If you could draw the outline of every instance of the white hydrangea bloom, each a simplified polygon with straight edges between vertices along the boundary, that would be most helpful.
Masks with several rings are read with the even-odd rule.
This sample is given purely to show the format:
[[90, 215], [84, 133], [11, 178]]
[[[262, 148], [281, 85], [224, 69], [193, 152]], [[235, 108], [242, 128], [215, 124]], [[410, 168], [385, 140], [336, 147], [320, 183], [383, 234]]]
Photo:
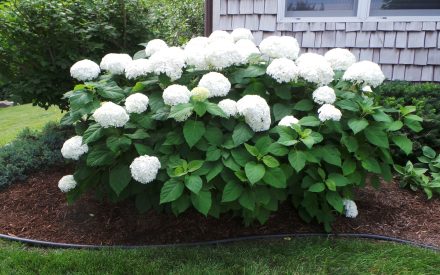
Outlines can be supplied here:
[[210, 43], [209, 38], [201, 36], [197, 37], [195, 37], [189, 40], [185, 46], [184, 48], [186, 49], [189, 48], [194, 48], [205, 47]]
[[101, 61], [100, 66], [102, 70], [105, 70], [113, 74], [123, 74], [126, 66], [130, 63], [131, 63], [132, 59], [128, 54], [121, 54], [111, 53], [104, 56]]
[[157, 157], [153, 156], [144, 155], [134, 159], [130, 166], [130, 170], [131, 172], [132, 178], [141, 183], [146, 184], [151, 182], [155, 180], [158, 172], [161, 167], [161, 163]]
[[372, 90], [371, 86], [367, 86], [369, 85], [365, 86], [362, 88], [362, 91], [366, 93], [370, 93], [374, 91]]
[[129, 116], [124, 108], [112, 102], [105, 102], [93, 113], [93, 117], [98, 124], [105, 128], [112, 127], [122, 127], [129, 121]]
[[235, 42], [236, 42], [242, 39], [254, 41], [254, 38], [252, 33], [249, 29], [243, 28], [237, 28], [232, 31], [231, 35]]
[[68, 175], [64, 176], [59, 180], [58, 185], [59, 189], [63, 192], [66, 193], [72, 190], [77, 186], [77, 182], [75, 180], [73, 175]]
[[286, 116], [282, 118], [278, 124], [280, 126], [285, 126], [289, 127], [293, 124], [297, 124], [299, 121], [298, 119], [293, 116]]
[[345, 49], [338, 48], [334, 48], [325, 53], [324, 57], [330, 64], [334, 71], [335, 70], [345, 70], [349, 67], [356, 62], [356, 57], [349, 50]]
[[183, 68], [185, 67], [185, 56], [184, 52], [181, 48], [177, 47], [172, 47], [163, 49], [155, 53], [151, 56], [149, 60], [151, 64], [153, 72], [158, 75], [162, 73], [170, 77], [172, 81], [176, 80], [180, 78], [183, 72]]
[[229, 67], [235, 64], [240, 64], [242, 61], [242, 57], [234, 43], [226, 40], [217, 40], [214, 42], [209, 44], [208, 48], [206, 50], [206, 58], [207, 64], [211, 67], [215, 68], [217, 70], [221, 70], [225, 68]]
[[229, 99], [224, 99], [219, 102], [218, 105], [228, 117], [233, 117], [237, 115], [238, 114], [237, 103], [236, 101]]
[[196, 87], [191, 90], [191, 98], [196, 101], [202, 101], [206, 100], [209, 96], [209, 90], [203, 87]]
[[343, 199], [344, 208], [345, 212], [345, 216], [348, 218], [356, 218], [358, 215], [358, 211], [356, 203], [352, 200], [347, 199]]
[[209, 42], [208, 38], [204, 37], [197, 37], [191, 39], [186, 45], [184, 49], [186, 64], [190, 66], [194, 66], [196, 70], [207, 70], [209, 66], [206, 58], [207, 54], [207, 49]]
[[261, 54], [255, 43], [250, 40], [246, 39], [242, 39], [238, 41], [237, 40], [236, 44], [236, 48], [239, 53], [241, 57], [241, 59], [240, 63], [244, 64], [248, 62], [250, 57], [257, 54], [259, 55]]
[[265, 99], [257, 95], [246, 95], [237, 102], [237, 107], [238, 113], [244, 117], [246, 122], [252, 129], [255, 132], [265, 131], [269, 129], [271, 123], [270, 108]]
[[70, 73], [72, 77], [80, 81], [85, 81], [92, 80], [98, 77], [101, 71], [99, 65], [92, 61], [87, 59], [85, 59], [75, 63], [70, 69]]
[[260, 43], [259, 47], [261, 52], [271, 58], [287, 58], [293, 60], [297, 59], [300, 50], [299, 45], [297, 41], [294, 37], [288, 36], [271, 36], [266, 38]]
[[140, 93], [136, 93], [127, 97], [125, 101], [125, 107], [128, 113], [135, 113], [140, 114], [146, 111], [148, 107], [149, 102], [149, 98], [145, 95]]
[[127, 64], [125, 68], [125, 75], [127, 79], [135, 79], [138, 77], [147, 75], [147, 74], [152, 72], [152, 67], [150, 62], [146, 59], [136, 59], [138, 60], [134, 60]]
[[203, 87], [209, 90], [209, 98], [214, 97], [219, 97], [226, 96], [229, 92], [231, 88], [231, 84], [227, 78], [223, 75], [221, 73], [215, 72], [211, 72], [204, 75], [203, 75], [198, 84], [199, 87]]
[[299, 75], [299, 70], [294, 61], [291, 60], [286, 58], [276, 58], [278, 59], [274, 59], [268, 67], [266, 73], [276, 80], [279, 83], [285, 83], [293, 81], [297, 79]]
[[209, 37], [209, 42], [212, 43], [219, 41], [226, 41], [232, 43], [234, 42], [234, 37], [233, 39], [232, 35], [225, 31], [219, 30], [215, 30], [217, 31], [212, 32], [210, 36]]
[[336, 100], [336, 95], [334, 91], [335, 90], [330, 87], [326, 86], [324, 86], [317, 88], [313, 93], [312, 95], [314, 102], [321, 105], [324, 104], [333, 104]]
[[305, 53], [300, 56], [296, 61], [299, 71], [299, 75], [307, 81], [313, 83], [315, 83], [321, 86], [326, 85], [333, 81], [334, 72], [329, 62], [322, 56], [318, 54], [312, 53]]
[[154, 39], [150, 41], [149, 41], [146, 46], [145, 51], [146, 56], [149, 57], [155, 53], [161, 50], [168, 48], [168, 46], [165, 41], [164, 41], [160, 39]]
[[338, 121], [341, 119], [342, 115], [341, 111], [332, 105], [330, 104], [323, 104], [318, 110], [318, 116], [321, 122], [322, 121], [323, 122], [329, 120]]
[[69, 159], [78, 160], [83, 154], [87, 153], [89, 149], [87, 144], [83, 144], [83, 140], [82, 136], [75, 136], [65, 141], [61, 149], [62, 156], [67, 159]]
[[166, 105], [173, 106], [184, 103], [188, 103], [190, 100], [191, 93], [187, 87], [182, 85], [174, 84], [172, 85], [171, 85], [165, 89], [162, 95], [164, 102]]
[[371, 86], [376, 87], [383, 83], [385, 77], [379, 65], [373, 62], [369, 61], [362, 61], [355, 63], [349, 67], [343, 76], [343, 80], [351, 81], [353, 82]]

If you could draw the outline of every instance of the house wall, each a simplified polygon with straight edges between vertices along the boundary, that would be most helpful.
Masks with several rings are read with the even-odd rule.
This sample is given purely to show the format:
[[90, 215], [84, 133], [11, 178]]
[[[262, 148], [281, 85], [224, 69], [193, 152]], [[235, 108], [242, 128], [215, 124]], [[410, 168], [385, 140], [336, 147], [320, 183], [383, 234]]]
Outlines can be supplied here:
[[238, 27], [244, 27], [252, 30], [257, 43], [267, 36], [274, 35], [288, 35], [293, 36], [298, 40], [303, 52], [314, 52], [322, 54], [331, 48], [338, 47], [349, 49], [360, 60], [371, 60], [381, 65], [383, 71], [388, 79], [393, 80], [424, 81], [440, 81], [440, 22], [351, 22], [345, 23], [341, 22], [285, 23], [277, 23], [277, 0], [213, 0], [213, 30], [232, 30]]

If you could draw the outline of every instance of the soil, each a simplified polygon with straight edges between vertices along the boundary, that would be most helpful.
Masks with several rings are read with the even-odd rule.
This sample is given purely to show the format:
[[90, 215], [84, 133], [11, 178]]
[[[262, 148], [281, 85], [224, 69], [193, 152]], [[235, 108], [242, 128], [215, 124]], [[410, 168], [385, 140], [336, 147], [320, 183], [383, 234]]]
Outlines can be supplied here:
[[[73, 205], [67, 205], [64, 194], [59, 191], [57, 183], [62, 176], [72, 172], [70, 167], [56, 170], [34, 174], [25, 181], [15, 184], [0, 192], [0, 233], [21, 237], [48, 241], [79, 244], [132, 245], [179, 243], [212, 240], [252, 235], [300, 233], [323, 233], [322, 225], [314, 224], [306, 224], [298, 216], [295, 209], [287, 203], [280, 206], [279, 211], [273, 214], [265, 225], [256, 224], [250, 227], [245, 227], [240, 218], [225, 214], [220, 219], [206, 218], [195, 211], [190, 211], [176, 218], [173, 214], [159, 214], [152, 211], [145, 214], [138, 214], [133, 204], [129, 202], [115, 205], [100, 202], [89, 195], [85, 195]], [[400, 189], [396, 183], [384, 183], [379, 190], [369, 187], [356, 191], [356, 199], [359, 215], [355, 220], [339, 216], [333, 226], [333, 233], [369, 233], [395, 237], [440, 247], [440, 199], [427, 200], [424, 194]]]

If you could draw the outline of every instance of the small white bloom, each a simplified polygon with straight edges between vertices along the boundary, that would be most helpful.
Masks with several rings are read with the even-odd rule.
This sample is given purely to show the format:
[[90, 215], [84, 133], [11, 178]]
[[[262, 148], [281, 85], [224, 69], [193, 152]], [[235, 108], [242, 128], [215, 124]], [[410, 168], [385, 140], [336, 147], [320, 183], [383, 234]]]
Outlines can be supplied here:
[[259, 47], [261, 52], [271, 58], [287, 58], [293, 60], [297, 59], [300, 50], [299, 45], [297, 41], [294, 37], [288, 36], [271, 36], [266, 38], [260, 43]]
[[73, 175], [68, 175], [64, 176], [59, 180], [58, 185], [59, 189], [64, 193], [66, 193], [72, 190], [77, 186], [77, 182], [75, 180]]
[[322, 121], [323, 122], [329, 120], [338, 121], [341, 119], [342, 115], [341, 111], [332, 105], [330, 104], [323, 104], [318, 110], [318, 116], [321, 122]]
[[248, 29], [244, 28], [237, 28], [232, 31], [231, 35], [233, 38], [235, 42], [240, 41], [238, 40], [244, 39], [253, 41], [254, 39], [252, 32]]
[[212, 32], [210, 36], [209, 37], [209, 42], [211, 43], [219, 41], [226, 41], [232, 43], [234, 42], [234, 37], [233, 39], [232, 35], [225, 31], [219, 30], [215, 30], [217, 31]]
[[112, 127], [122, 127], [129, 121], [129, 116], [124, 108], [112, 102], [105, 102], [93, 113], [93, 117], [98, 124], [105, 128]]
[[83, 140], [82, 136], [75, 136], [71, 138], [67, 140], [66, 140], [61, 149], [61, 152], [64, 158], [69, 159], [78, 160], [83, 154], [87, 153], [89, 148], [87, 144], [83, 144]]
[[164, 102], [166, 105], [173, 106], [184, 103], [188, 103], [190, 100], [191, 93], [187, 87], [182, 85], [172, 84], [174, 85], [171, 85], [165, 89], [162, 95]]
[[233, 117], [237, 115], [238, 113], [237, 106], [237, 102], [233, 100], [229, 99], [224, 99], [219, 102], [218, 105], [228, 117]]
[[335, 70], [345, 70], [349, 67], [356, 62], [356, 57], [349, 50], [345, 49], [338, 48], [334, 48], [325, 53], [324, 58], [330, 63], [332, 68]]
[[155, 53], [161, 50], [168, 48], [168, 46], [165, 41], [164, 41], [160, 39], [153, 39], [147, 43], [145, 50], [146, 56], [149, 57]]
[[207, 49], [209, 42], [208, 38], [204, 37], [197, 37], [191, 39], [186, 45], [184, 49], [186, 64], [190, 66], [194, 66], [196, 70], [206, 70], [209, 66], [206, 58], [207, 54]]
[[280, 126], [285, 126], [289, 127], [293, 124], [297, 124], [299, 121], [298, 119], [293, 116], [286, 116], [282, 118], [278, 124]]
[[361, 61], [356, 63], [355, 63], [349, 67], [343, 76], [343, 80], [351, 81], [359, 84], [368, 85], [374, 87], [379, 86], [386, 79], [379, 65], [373, 62], [369, 61]]
[[140, 114], [146, 111], [148, 107], [149, 102], [149, 98], [145, 95], [140, 93], [136, 93], [127, 97], [125, 101], [125, 107], [128, 113], [135, 113]]
[[202, 101], [206, 100], [209, 96], [209, 90], [203, 87], [196, 87], [191, 90], [191, 98], [196, 101]]
[[334, 91], [335, 90], [330, 87], [326, 86], [324, 86], [317, 88], [313, 93], [312, 95], [314, 102], [321, 105], [324, 104], [333, 104], [336, 100], [336, 95]]
[[176, 80], [180, 78], [183, 72], [183, 68], [185, 67], [185, 55], [184, 51], [180, 48], [176, 47], [172, 47], [163, 49], [155, 53], [150, 57], [149, 61], [150, 61], [153, 72], [158, 75], [161, 74], [166, 74], [172, 81]]
[[334, 72], [329, 62], [322, 56], [318, 54], [312, 53], [305, 53], [300, 56], [296, 61], [299, 71], [299, 75], [307, 81], [313, 83], [315, 83], [321, 86], [326, 85], [333, 81]]
[[153, 156], [144, 155], [134, 159], [130, 166], [130, 170], [131, 172], [132, 178], [141, 183], [146, 184], [152, 182], [156, 177], [158, 172], [161, 167], [161, 163], [157, 157]]
[[101, 61], [100, 66], [102, 70], [105, 70], [113, 74], [123, 74], [126, 66], [132, 61], [132, 58], [127, 54], [119, 54], [111, 53], [104, 56]]
[[206, 50], [206, 61], [209, 66], [217, 70], [221, 70], [236, 64], [242, 64], [242, 56], [234, 43], [226, 40], [220, 40], [218, 39], [211, 43], [210, 43]]
[[241, 56], [241, 61], [239, 63], [244, 64], [248, 63], [250, 57], [254, 55], [261, 55], [261, 54], [255, 43], [250, 40], [244, 39], [240, 39], [242, 40], [237, 41], [235, 45], [237, 50]]
[[75, 63], [70, 69], [70, 73], [72, 77], [76, 79], [81, 81], [85, 81], [92, 80], [98, 77], [101, 71], [99, 65], [92, 61], [87, 59], [85, 59]]
[[356, 203], [354, 201], [347, 199], [343, 199], [344, 208], [345, 212], [345, 216], [348, 218], [356, 218], [358, 215], [358, 211]]
[[370, 93], [373, 92], [371, 86], [364, 86], [362, 89], [362, 91], [366, 93]]
[[150, 62], [146, 59], [136, 59], [138, 60], [134, 60], [127, 64], [125, 68], [125, 75], [127, 79], [135, 79], [138, 77], [147, 75], [147, 74], [152, 72], [152, 67]]
[[215, 72], [211, 72], [202, 76], [202, 77], [199, 82], [198, 86], [203, 87], [209, 90], [209, 98], [214, 97], [219, 97], [226, 96], [229, 92], [231, 87], [231, 83], [229, 81], [225, 76], [220, 73]]
[[257, 95], [247, 95], [237, 101], [237, 107], [238, 113], [244, 117], [247, 124], [251, 127], [254, 132], [259, 132], [268, 130], [270, 128], [271, 120], [270, 112], [270, 108], [265, 99]]
[[285, 83], [293, 81], [295, 81], [299, 75], [299, 70], [295, 63], [291, 60], [286, 58], [277, 58], [279, 59], [274, 59], [268, 67], [266, 73], [276, 80], [279, 83]]

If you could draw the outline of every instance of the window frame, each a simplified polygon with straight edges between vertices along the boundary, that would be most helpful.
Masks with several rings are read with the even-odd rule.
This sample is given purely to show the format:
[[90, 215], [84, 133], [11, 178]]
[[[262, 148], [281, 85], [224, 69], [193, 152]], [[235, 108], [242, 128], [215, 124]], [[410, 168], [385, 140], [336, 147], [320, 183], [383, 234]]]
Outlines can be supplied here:
[[358, 0], [358, 4], [357, 15], [349, 17], [344, 16], [336, 17], [301, 17], [285, 16], [286, 4], [287, 0], [278, 0], [277, 21], [281, 23], [289, 23], [296, 22], [294, 23], [309, 22], [394, 22], [429, 21], [440, 21], [440, 16], [420, 16], [422, 15], [414, 16], [369, 16], [371, 0]]

